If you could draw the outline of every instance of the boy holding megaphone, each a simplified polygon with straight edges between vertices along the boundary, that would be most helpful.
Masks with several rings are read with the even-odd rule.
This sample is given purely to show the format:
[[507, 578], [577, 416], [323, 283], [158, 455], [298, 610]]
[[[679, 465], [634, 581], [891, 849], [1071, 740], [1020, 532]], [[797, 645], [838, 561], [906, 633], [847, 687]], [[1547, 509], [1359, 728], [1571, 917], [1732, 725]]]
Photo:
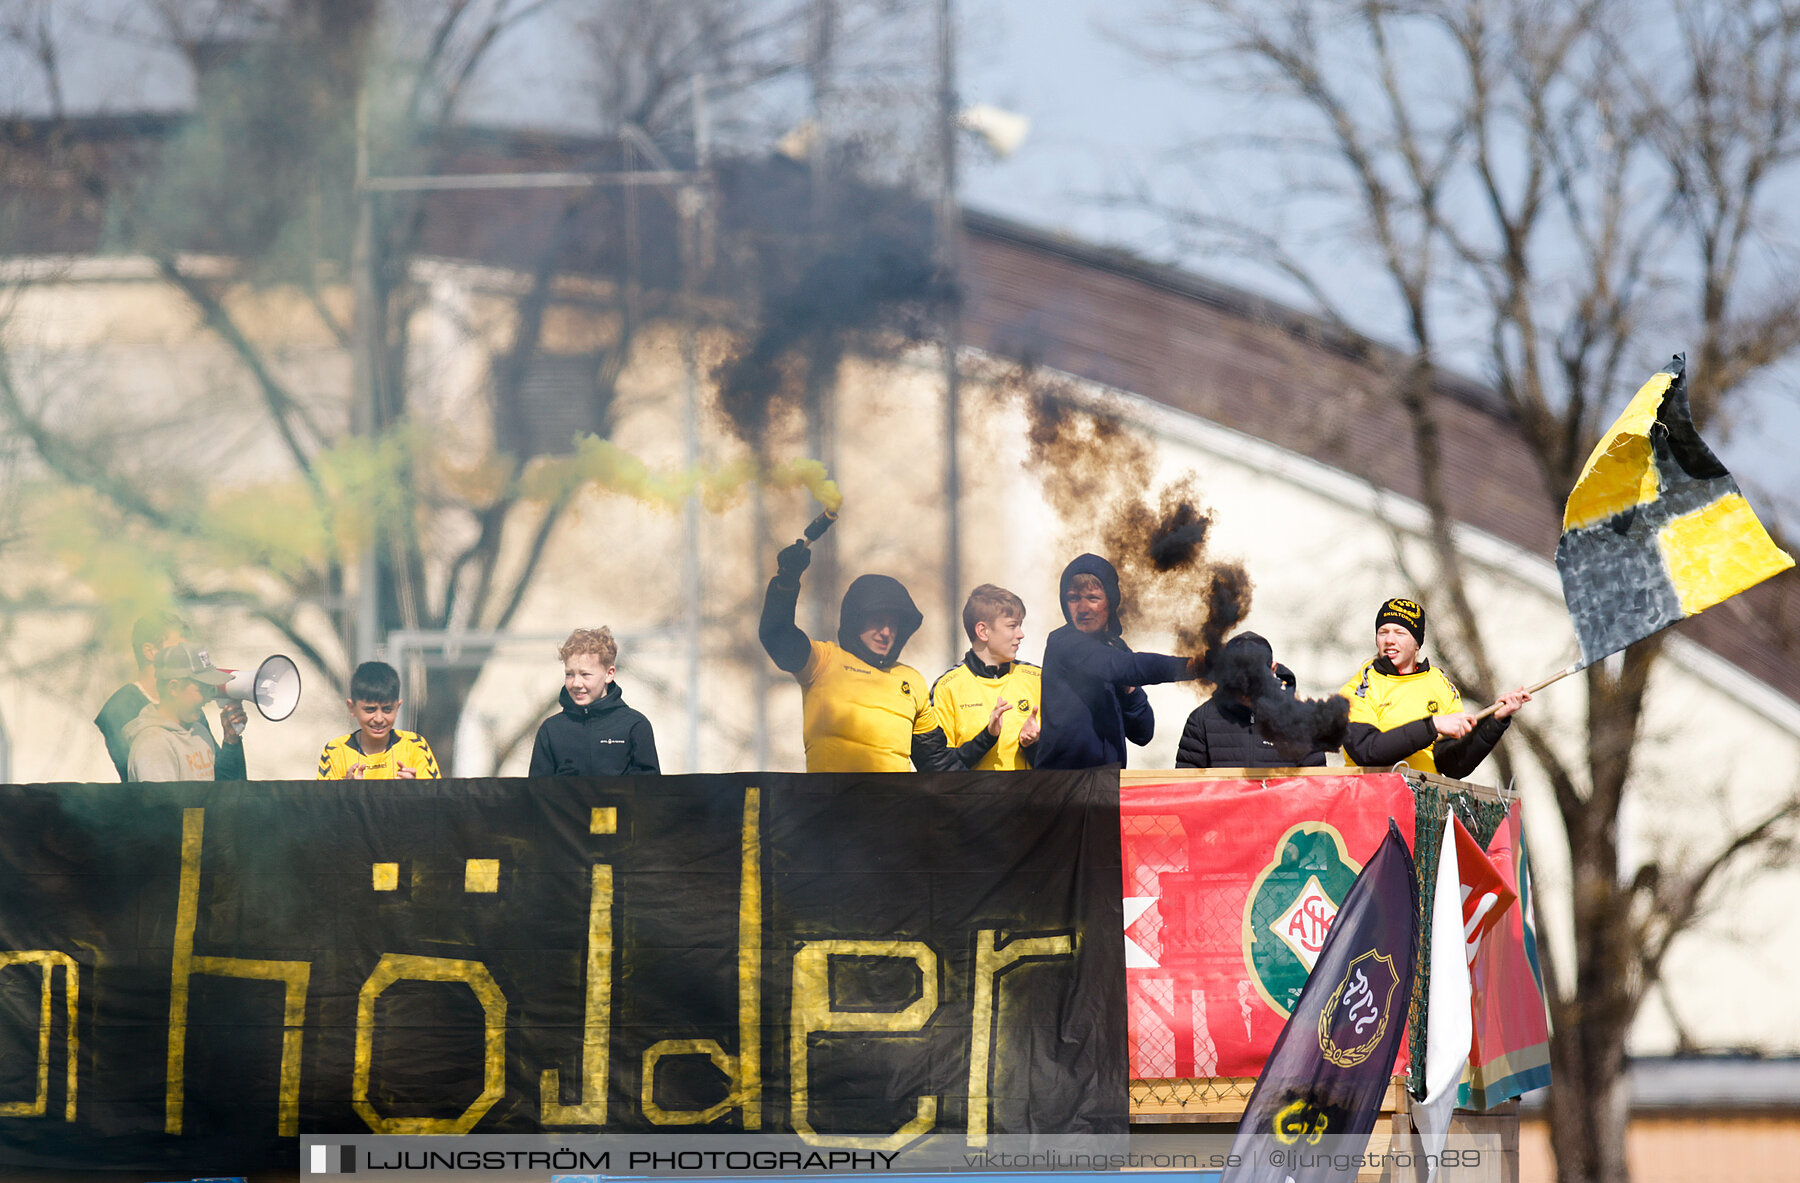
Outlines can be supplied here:
[[[106, 741], [108, 752], [122, 781], [133, 779], [128, 769], [131, 742], [125, 733], [126, 727], [141, 716], [147, 707], [158, 705], [162, 697], [161, 681], [155, 670], [156, 655], [167, 649], [188, 645], [189, 627], [183, 619], [165, 611], [140, 618], [133, 626], [131, 642], [138, 677], [118, 689], [107, 701], [94, 721]], [[217, 742], [204, 715], [196, 712], [194, 718], [182, 724], [202, 744], [217, 755], [211, 776], [204, 779], [238, 782], [247, 778], [242, 737], [247, 715], [238, 701], [221, 700], [219, 713], [224, 743]]]

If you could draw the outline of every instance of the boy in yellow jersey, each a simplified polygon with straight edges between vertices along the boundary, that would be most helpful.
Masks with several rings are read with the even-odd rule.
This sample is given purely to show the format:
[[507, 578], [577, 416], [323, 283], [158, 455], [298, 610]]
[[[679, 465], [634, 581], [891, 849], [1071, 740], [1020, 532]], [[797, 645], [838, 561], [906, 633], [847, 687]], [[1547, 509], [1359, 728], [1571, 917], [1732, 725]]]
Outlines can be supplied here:
[[1423, 606], [1409, 599], [1395, 598], [1382, 603], [1376, 618], [1376, 653], [1340, 691], [1350, 702], [1349, 724], [1343, 748], [1348, 763], [1368, 767], [1387, 767], [1403, 762], [1415, 770], [1459, 779], [1471, 773], [1492, 750], [1510, 725], [1510, 719], [1532, 696], [1521, 688], [1502, 696], [1493, 714], [1478, 721], [1464, 709], [1459, 690], [1420, 653], [1426, 629]]
[[837, 642], [812, 640], [794, 622], [801, 575], [812, 558], [805, 542], [796, 542], [777, 555], [778, 571], [767, 587], [758, 637], [777, 666], [797, 678], [803, 693], [803, 732], [808, 772], [871, 772], [940, 771], [967, 767], [964, 754], [949, 749], [930, 706], [927, 682], [915, 668], [898, 662], [901, 650], [923, 621], [903, 584], [886, 575], [864, 574], [853, 581], [843, 596]]
[[936, 717], [948, 743], [960, 751], [986, 749], [970, 766], [976, 769], [1018, 770], [1031, 767], [1029, 751], [1040, 733], [1039, 712], [1041, 668], [1016, 659], [1024, 634], [1025, 605], [1016, 594], [992, 584], [982, 584], [972, 591], [963, 610], [963, 624], [972, 645], [961, 663], [944, 673], [933, 686], [931, 698]]
[[394, 668], [382, 662], [365, 662], [355, 669], [346, 703], [359, 730], [328, 742], [319, 759], [317, 779], [438, 779], [441, 771], [427, 742], [418, 734], [397, 729], [393, 725], [401, 701], [399, 677]]

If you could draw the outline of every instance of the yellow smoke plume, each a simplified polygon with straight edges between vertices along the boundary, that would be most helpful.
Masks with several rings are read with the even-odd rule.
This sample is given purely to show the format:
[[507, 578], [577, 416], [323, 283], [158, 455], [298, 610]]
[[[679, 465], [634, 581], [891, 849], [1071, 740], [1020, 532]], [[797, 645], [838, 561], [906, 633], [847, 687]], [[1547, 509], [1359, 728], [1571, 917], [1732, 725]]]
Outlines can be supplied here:
[[773, 490], [807, 489], [823, 507], [835, 511], [841, 506], [843, 496], [821, 462], [807, 457], [764, 466], [754, 459], [658, 471], [611, 440], [585, 434], [577, 437], [573, 455], [549, 460], [533, 468], [520, 483], [520, 494], [535, 499], [547, 500], [569, 495], [589, 485], [670, 510], [679, 508], [690, 495], [697, 495], [708, 512], [718, 512], [733, 506], [749, 487], [758, 484]]
[[829, 477], [823, 463], [814, 459], [802, 458], [780, 464], [771, 468], [765, 480], [769, 487], [780, 489], [803, 487], [809, 491], [824, 509], [836, 513], [842, 508], [843, 497], [837, 483]]

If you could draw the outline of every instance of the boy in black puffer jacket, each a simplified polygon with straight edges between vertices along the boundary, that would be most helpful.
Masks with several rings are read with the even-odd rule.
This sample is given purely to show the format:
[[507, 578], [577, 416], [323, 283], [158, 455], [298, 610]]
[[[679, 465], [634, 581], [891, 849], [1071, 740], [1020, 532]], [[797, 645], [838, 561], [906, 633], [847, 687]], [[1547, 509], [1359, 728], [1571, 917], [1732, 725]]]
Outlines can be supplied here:
[[565, 686], [560, 696], [562, 713], [545, 720], [538, 730], [528, 771], [531, 777], [560, 775], [605, 776], [660, 772], [651, 724], [644, 715], [625, 705], [619, 685], [615, 682], [617, 645], [608, 627], [575, 630], [559, 650], [565, 669]]
[[1260, 768], [1322, 766], [1326, 763], [1326, 749], [1334, 746], [1343, 732], [1348, 705], [1340, 698], [1314, 703], [1294, 697], [1297, 680], [1290, 670], [1274, 662], [1272, 646], [1258, 634], [1246, 631], [1228, 640], [1208, 664], [1208, 677], [1218, 689], [1189, 715], [1179, 746], [1175, 766], [1187, 768]]

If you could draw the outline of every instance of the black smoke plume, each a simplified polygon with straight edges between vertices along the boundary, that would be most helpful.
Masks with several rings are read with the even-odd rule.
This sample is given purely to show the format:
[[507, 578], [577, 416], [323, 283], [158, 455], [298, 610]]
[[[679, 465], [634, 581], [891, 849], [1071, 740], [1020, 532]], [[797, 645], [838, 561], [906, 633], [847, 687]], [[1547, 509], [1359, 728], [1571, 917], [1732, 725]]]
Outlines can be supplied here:
[[954, 290], [930, 258], [929, 247], [915, 236], [872, 232], [851, 245], [841, 245], [820, 256], [792, 283], [765, 297], [757, 329], [737, 352], [723, 360], [715, 371], [721, 409], [737, 437], [762, 453], [769, 427], [783, 409], [799, 406], [810, 383], [828, 377], [854, 337], [890, 332], [912, 341], [927, 335], [938, 311], [954, 297]]
[[1271, 670], [1272, 648], [1264, 638], [1252, 632], [1243, 632], [1210, 650], [1203, 677], [1221, 692], [1249, 705], [1256, 719], [1256, 732], [1275, 746], [1280, 757], [1298, 762], [1313, 752], [1330, 750], [1341, 746], [1347, 729], [1348, 701], [1339, 694], [1322, 699], [1306, 699], [1296, 696], [1293, 674], [1284, 667], [1278, 667], [1281, 677]]
[[1076, 406], [1073, 392], [1023, 366], [1000, 381], [1001, 393], [1021, 400], [1028, 418], [1029, 465], [1042, 481], [1046, 497], [1065, 523], [1098, 523], [1098, 549], [1118, 567], [1127, 602], [1120, 606], [1121, 620], [1146, 623], [1175, 633], [1180, 651], [1194, 659], [1198, 668], [1250, 611], [1254, 585], [1241, 564], [1209, 555], [1207, 545], [1212, 523], [1191, 473], [1157, 490], [1153, 447], [1148, 440], [1125, 429], [1118, 419]]

